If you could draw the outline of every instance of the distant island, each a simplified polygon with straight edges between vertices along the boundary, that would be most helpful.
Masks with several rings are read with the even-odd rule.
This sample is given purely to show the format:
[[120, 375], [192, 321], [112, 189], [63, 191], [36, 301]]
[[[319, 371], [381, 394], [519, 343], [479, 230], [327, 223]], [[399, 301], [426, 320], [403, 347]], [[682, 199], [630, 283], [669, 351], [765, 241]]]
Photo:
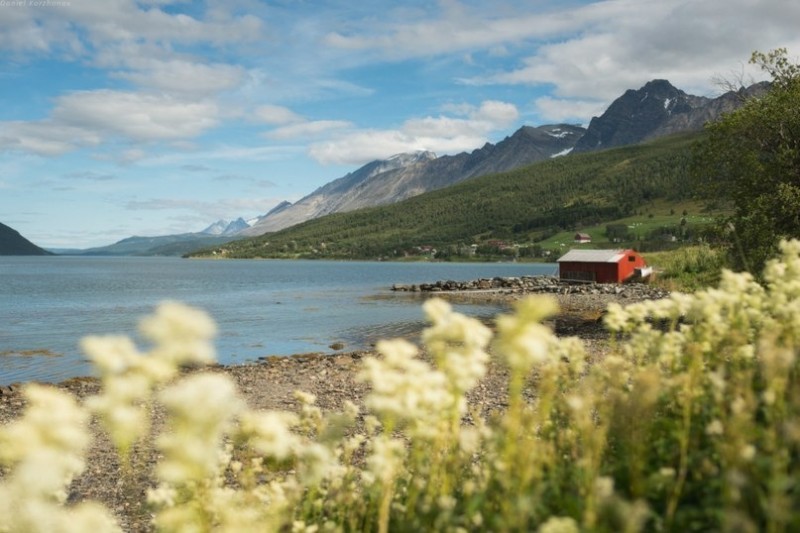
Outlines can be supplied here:
[[24, 237], [17, 231], [7, 225], [0, 223], [0, 255], [4, 256], [37, 255], [55, 255], [39, 247]]

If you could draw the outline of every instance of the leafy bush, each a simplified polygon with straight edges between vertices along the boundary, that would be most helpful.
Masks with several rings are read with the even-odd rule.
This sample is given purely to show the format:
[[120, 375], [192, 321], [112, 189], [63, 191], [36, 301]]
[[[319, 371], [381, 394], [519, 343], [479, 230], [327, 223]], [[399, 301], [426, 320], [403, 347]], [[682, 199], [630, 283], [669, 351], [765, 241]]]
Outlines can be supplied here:
[[726, 263], [726, 255], [724, 250], [706, 245], [686, 247], [670, 251], [646, 253], [647, 263], [657, 269], [656, 283], [672, 290], [693, 291], [713, 285], [719, 282], [722, 269]]
[[[0, 431], [0, 459], [9, 470], [0, 483], [0, 531], [114, 531], [112, 514], [96, 505], [63, 506], [66, 486], [85, 465], [90, 412], [100, 416], [124, 459], [148, 431], [148, 404], [161, 402], [169, 414], [168, 427], [154, 441], [162, 457], [156, 471], [160, 485], [149, 495], [157, 528], [166, 531], [467, 531], [486, 531], [797, 530], [800, 525], [800, 382], [800, 242], [782, 243], [782, 258], [768, 263], [761, 286], [749, 275], [724, 271], [718, 288], [608, 309], [606, 324], [612, 333], [611, 353], [590, 365], [580, 339], [555, 337], [540, 321], [555, 311], [554, 301], [539, 296], [518, 302], [515, 314], [498, 318], [496, 337], [479, 322], [453, 312], [446, 303], [434, 299], [424, 305], [431, 325], [422, 336], [431, 362], [417, 357], [417, 348], [404, 340], [382, 341], [360, 373], [371, 386], [363, 419], [353, 404], [344, 413], [323, 415], [310, 395], [299, 393], [300, 412], [254, 412], [247, 407], [230, 379], [216, 373], [177, 374], [182, 365], [211, 361], [214, 325], [203, 313], [172, 303], [163, 305], [141, 327], [154, 346], [144, 355], [125, 337], [93, 337], [83, 343], [102, 376], [104, 391], [80, 407], [65, 393], [33, 384], [27, 388], [29, 408], [23, 417]], [[508, 407], [490, 417], [469, 409], [465, 396], [486, 373], [488, 346], [509, 370]]]
[[767, 93], [760, 97], [747, 99], [742, 107], [724, 116], [720, 121], [709, 124], [706, 129], [708, 136], [697, 148], [693, 165], [693, 173], [706, 194], [733, 201], [734, 213], [724, 221], [722, 227], [728, 231], [730, 257], [734, 267], [759, 274], [766, 260], [777, 253], [779, 242], [783, 239], [800, 237], [800, 133], [800, 65], [789, 62], [787, 50], [780, 48], [767, 53], [754, 52], [750, 60], [772, 76], [772, 83]]

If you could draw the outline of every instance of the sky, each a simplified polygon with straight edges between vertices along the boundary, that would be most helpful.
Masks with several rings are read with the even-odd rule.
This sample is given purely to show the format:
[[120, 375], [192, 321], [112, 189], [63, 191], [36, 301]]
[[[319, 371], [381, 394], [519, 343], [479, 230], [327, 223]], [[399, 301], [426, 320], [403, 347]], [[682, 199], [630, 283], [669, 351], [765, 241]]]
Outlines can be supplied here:
[[110, 244], [131, 235], [160, 235], [199, 231], [218, 219], [250, 218], [263, 214], [283, 200], [294, 201], [370, 161], [420, 149], [451, 155], [500, 141], [522, 126], [562, 123], [587, 124], [621, 94], [658, 77], [693, 95], [716, 96], [724, 92], [719, 80], [753, 82], [765, 77], [748, 63], [752, 51], [787, 47], [792, 58], [800, 54], [800, 2], [787, 0], [431, 0], [355, 2], [351, 0], [210, 0], [202, 2], [159, 0], [0, 0], [0, 220], [40, 246], [80, 248]]

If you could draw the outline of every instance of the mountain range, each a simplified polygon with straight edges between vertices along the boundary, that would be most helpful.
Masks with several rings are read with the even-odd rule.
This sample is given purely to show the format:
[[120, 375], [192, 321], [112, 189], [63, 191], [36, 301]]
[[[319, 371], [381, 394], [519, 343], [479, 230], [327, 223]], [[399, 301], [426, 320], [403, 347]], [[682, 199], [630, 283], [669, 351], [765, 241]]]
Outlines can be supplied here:
[[207, 235], [214, 235], [216, 236], [221, 235], [225, 236], [230, 235], [234, 235], [251, 226], [249, 223], [241, 217], [232, 221], [221, 219], [213, 223], [199, 233]]
[[510, 171], [530, 164], [576, 153], [589, 152], [636, 144], [676, 133], [702, 130], [703, 125], [738, 107], [746, 98], [759, 95], [767, 90], [768, 84], [762, 83], [726, 93], [716, 98], [689, 95], [666, 80], [652, 80], [639, 89], [627, 91], [613, 102], [601, 116], [592, 118], [587, 128], [568, 124], [543, 125], [538, 127], [524, 126], [496, 144], [488, 143], [472, 152], [438, 157], [429, 151], [397, 155], [385, 160], [373, 161], [342, 177], [329, 182], [293, 204], [287, 201], [282, 202], [263, 215], [251, 220], [217, 221], [200, 232], [156, 237], [131, 237], [109, 246], [84, 250], [79, 253], [125, 255], [179, 255], [196, 248], [211, 246], [235, 239], [275, 232], [321, 216], [395, 203], [428, 192], [445, 188], [472, 178]]
[[175, 234], [159, 236], [134, 236], [126, 238], [109, 245], [84, 249], [53, 249], [55, 253], [67, 255], [120, 256], [179, 256], [202, 247], [224, 244], [241, 237], [230, 235], [217, 235], [198, 232], [194, 233]]
[[600, 117], [593, 117], [586, 132], [577, 142], [574, 149], [575, 153], [598, 150], [639, 143], [656, 138], [677, 133], [701, 130], [706, 123], [715, 120], [725, 113], [735, 110], [745, 99], [762, 94], [768, 89], [768, 83], [764, 82], [736, 91], [730, 91], [716, 98], [710, 98], [690, 95], [676, 88], [666, 80], [652, 80], [637, 90], [629, 90], [614, 101]]
[[681, 132], [700, 131], [704, 125], [737, 108], [745, 99], [765, 92], [769, 84], [762, 83], [726, 93], [716, 98], [689, 95], [666, 80], [652, 80], [637, 90], [628, 90], [613, 102], [601, 116], [592, 118], [588, 128], [567, 124], [545, 125], [537, 127], [523, 126], [512, 135], [495, 144], [488, 143], [470, 153], [438, 157], [429, 152], [399, 155], [384, 161], [374, 161], [343, 177], [326, 184], [294, 204], [284, 203], [262, 217], [250, 227], [240, 232], [240, 236], [254, 236], [283, 229], [320, 216], [393, 203], [424, 193], [443, 188], [475, 177], [503, 172], [573, 152], [587, 152], [634, 144]]
[[536, 127], [525, 126], [495, 145], [490, 143], [469, 153], [438, 157], [428, 151], [411, 154], [400, 154], [387, 160], [371, 162], [357, 170], [327, 184], [292, 205], [288, 205], [263, 217], [251, 227], [242, 231], [240, 235], [253, 236], [275, 231], [328, 214], [393, 203], [430, 191], [440, 189], [470, 178], [509, 170], [569, 153], [586, 130], [580, 126], [561, 124]]
[[[702, 131], [667, 136], [637, 144], [549, 159], [506, 172], [476, 177], [445, 188], [412, 197], [396, 203], [323, 216], [282, 230], [196, 251], [190, 256], [240, 258], [346, 259], [397, 259], [417, 257], [497, 259], [512, 256], [539, 256], [557, 253], [573, 239], [576, 231], [591, 231], [600, 243], [609, 223], [636, 230], [625, 233], [625, 247], [645, 245], [652, 249], [664, 244], [665, 229], [678, 232], [687, 239], [694, 239], [722, 208], [717, 199], [696, 203], [691, 167], [693, 148], [703, 137]], [[559, 240], [543, 246], [545, 242], [557, 236]]]

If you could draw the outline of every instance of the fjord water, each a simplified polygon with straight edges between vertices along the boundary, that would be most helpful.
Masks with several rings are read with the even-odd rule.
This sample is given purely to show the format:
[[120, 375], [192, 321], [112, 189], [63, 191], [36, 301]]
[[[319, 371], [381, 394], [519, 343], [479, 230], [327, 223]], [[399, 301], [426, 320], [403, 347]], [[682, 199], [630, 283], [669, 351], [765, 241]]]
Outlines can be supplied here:
[[[554, 265], [499, 263], [485, 264], [243, 260], [187, 260], [176, 258], [58, 256], [54, 257], [0, 257], [0, 384], [31, 380], [56, 381], [92, 373], [79, 348], [80, 337], [90, 334], [124, 334], [132, 336], [143, 349], [146, 345], [136, 335], [137, 322], [162, 300], [177, 300], [206, 310], [218, 324], [217, 351], [220, 363], [233, 364], [254, 360], [261, 356], [316, 352], [332, 353], [331, 343], [343, 342], [347, 351], [366, 348], [377, 339], [415, 334], [424, 326], [420, 296], [389, 291], [393, 283], [420, 283], [446, 279], [465, 280], [483, 277], [552, 274]], [[459, 304], [458, 310], [475, 316], [490, 317], [505, 309], [500, 305]]]

